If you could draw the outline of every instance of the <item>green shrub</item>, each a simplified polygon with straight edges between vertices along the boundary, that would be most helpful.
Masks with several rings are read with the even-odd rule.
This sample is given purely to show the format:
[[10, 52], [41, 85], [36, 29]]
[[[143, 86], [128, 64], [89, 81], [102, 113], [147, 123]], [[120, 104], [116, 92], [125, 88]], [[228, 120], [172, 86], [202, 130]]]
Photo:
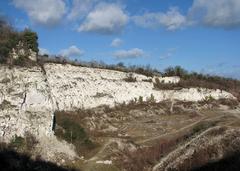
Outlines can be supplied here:
[[142, 104], [143, 102], [143, 97], [141, 96], [139, 96], [138, 103]]
[[154, 103], [156, 102], [156, 100], [153, 94], [151, 94], [149, 101], [149, 102]]
[[23, 148], [25, 144], [25, 139], [23, 137], [15, 135], [15, 137], [11, 140], [10, 145], [11, 147], [19, 149]]
[[31, 133], [27, 132], [26, 132], [24, 136], [24, 137], [19, 136], [15, 135], [15, 136], [11, 141], [9, 145], [12, 148], [20, 152], [22, 152], [27, 153], [32, 151], [38, 142], [36, 139]]
[[66, 141], [75, 145], [77, 152], [83, 152], [83, 150], [87, 151], [86, 150], [95, 148], [96, 145], [90, 140], [88, 135], [84, 128], [81, 126], [78, 120], [79, 119], [74, 118], [74, 116], [69, 116], [72, 114], [68, 114], [63, 112], [57, 112], [55, 113], [56, 121], [55, 134], [58, 138], [63, 139]]
[[135, 77], [134, 78], [132, 73], [130, 73], [125, 79], [124, 77], [124, 81], [129, 82], [136, 82], [137, 81]]
[[25, 48], [29, 49], [32, 49], [33, 51], [38, 53], [39, 49], [38, 48], [38, 38], [37, 33], [32, 31], [28, 29], [25, 29], [21, 34], [21, 39], [26, 46], [28, 46]]
[[214, 101], [214, 98], [210, 95], [206, 97], [205, 100], [206, 102], [210, 102]]
[[15, 30], [9, 25], [4, 21], [0, 19], [0, 63], [8, 63], [9, 61], [10, 56], [9, 55], [13, 48], [16, 48], [20, 41], [21, 42], [22, 42], [24, 46], [23, 48], [26, 50], [32, 49], [34, 51], [38, 53], [38, 38], [37, 33], [34, 32], [28, 29], [26, 29], [22, 32], [19, 32]]

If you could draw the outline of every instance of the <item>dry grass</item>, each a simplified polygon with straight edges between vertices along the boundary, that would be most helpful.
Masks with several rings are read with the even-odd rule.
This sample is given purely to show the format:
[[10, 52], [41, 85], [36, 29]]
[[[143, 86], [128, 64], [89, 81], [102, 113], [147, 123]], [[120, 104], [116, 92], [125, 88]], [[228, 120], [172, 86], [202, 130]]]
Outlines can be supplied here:
[[118, 167], [124, 169], [128, 171], [137, 171], [142, 170], [142, 171], [146, 170], [146, 171], [153, 167], [161, 158], [176, 148], [180, 145], [194, 137], [202, 132], [207, 129], [216, 125], [216, 122], [201, 122], [193, 127], [190, 131], [187, 131], [183, 133], [175, 134], [174, 135], [167, 138], [162, 138], [157, 142], [151, 146], [144, 147], [140, 148], [135, 151], [126, 150], [126, 149], [119, 154], [121, 156], [118, 162]]

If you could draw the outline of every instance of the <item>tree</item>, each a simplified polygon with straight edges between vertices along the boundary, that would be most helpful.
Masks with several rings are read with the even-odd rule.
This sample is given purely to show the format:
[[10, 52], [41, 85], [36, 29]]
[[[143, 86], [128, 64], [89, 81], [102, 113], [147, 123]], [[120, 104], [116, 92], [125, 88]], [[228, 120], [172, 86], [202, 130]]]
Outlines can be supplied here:
[[17, 47], [16, 46], [19, 40], [19, 35], [4, 19], [0, 18], [0, 63], [6, 63], [9, 56], [9, 54], [13, 47]]
[[164, 75], [167, 76], [177, 76], [182, 77], [182, 78], [187, 76], [188, 74], [188, 72], [180, 66], [176, 66], [173, 68], [174, 67], [169, 67], [164, 70]]
[[184, 77], [189, 74], [188, 73], [188, 72], [180, 66], [176, 66], [174, 69], [175, 71], [175, 75], [183, 78]]
[[29, 29], [25, 29], [22, 34], [22, 39], [23, 43], [27, 46], [28, 49], [32, 49], [33, 51], [37, 53], [39, 52], [38, 45], [38, 37], [37, 33], [32, 31]]
[[125, 66], [123, 62], [120, 62], [116, 65], [119, 67], [120, 67], [124, 68]]

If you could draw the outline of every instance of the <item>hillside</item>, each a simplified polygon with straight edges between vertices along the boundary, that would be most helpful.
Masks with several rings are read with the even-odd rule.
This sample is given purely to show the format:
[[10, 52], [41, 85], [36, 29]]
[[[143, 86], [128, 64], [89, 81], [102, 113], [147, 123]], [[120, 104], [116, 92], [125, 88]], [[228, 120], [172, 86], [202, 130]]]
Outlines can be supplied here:
[[[240, 171], [240, 81], [239, 48], [240, 0], [220, 0], [164, 1], [108, 1], [86, 0], [11, 0], [11, 2], [1, 0], [0, 5], [0, 171], [149, 171]], [[193, 71], [184, 69], [183, 66]]]
[[[1, 140], [12, 144], [20, 152], [28, 151], [33, 157], [40, 156], [44, 159], [70, 166], [79, 169], [87, 170], [91, 168], [100, 167], [103, 171], [106, 167], [130, 170], [142, 170], [152, 168], [163, 155], [162, 152], [153, 155], [151, 151], [167, 140], [166, 154], [175, 148], [178, 143], [182, 144], [196, 134], [195, 127], [202, 131], [215, 126], [233, 125], [240, 113], [231, 114], [229, 109], [237, 108], [238, 103], [236, 97], [226, 91], [217, 89], [208, 89], [199, 87], [183, 88], [173, 88], [181, 81], [181, 77], [149, 77], [139, 74], [105, 69], [82, 67], [65, 64], [46, 63], [41, 66], [24, 67], [16, 66], [10, 68], [6, 65], [0, 65], [0, 79], [1, 94], [0, 101], [1, 117], [0, 121], [1, 133]], [[156, 84], [160, 81], [163, 86], [172, 86], [172, 88], [156, 88]], [[25, 137], [35, 137], [36, 141], [31, 140], [29, 150], [28, 139], [24, 141]], [[148, 157], [143, 159], [136, 157], [132, 162], [131, 155], [135, 155]], [[153, 164], [146, 163], [148, 160], [152, 160]], [[229, 116], [222, 115], [225, 111]], [[141, 161], [141, 165], [137, 164]]]

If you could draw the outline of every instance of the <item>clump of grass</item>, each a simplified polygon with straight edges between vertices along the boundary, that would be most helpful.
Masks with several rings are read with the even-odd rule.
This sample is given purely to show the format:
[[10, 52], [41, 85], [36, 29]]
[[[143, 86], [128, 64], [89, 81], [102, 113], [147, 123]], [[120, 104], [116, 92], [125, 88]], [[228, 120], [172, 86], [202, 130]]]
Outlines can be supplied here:
[[11, 146], [11, 148], [16, 150], [17, 151], [25, 153], [31, 153], [31, 152], [34, 148], [38, 142], [37, 140], [31, 133], [27, 132], [26, 132], [24, 137], [19, 136], [15, 135], [15, 137], [13, 137], [9, 145], [10, 148]]
[[215, 125], [218, 123], [214, 122], [205, 122], [201, 123], [195, 126], [192, 131], [192, 134], [196, 134], [201, 132], [211, 127], [217, 126]]
[[125, 79], [124, 77], [124, 81], [129, 82], [136, 82], [137, 81], [135, 77], [134, 78], [132, 73], [130, 73]]
[[11, 105], [12, 104], [8, 101], [6, 100], [2, 100], [4, 101], [0, 104], [0, 110], [2, 110], [10, 107]]
[[151, 78], [149, 79], [144, 79], [141, 81], [146, 82], [150, 82], [151, 84], [152, 80]]
[[23, 148], [25, 143], [25, 139], [23, 137], [15, 135], [15, 137], [11, 140], [10, 145], [11, 147], [19, 149]]

